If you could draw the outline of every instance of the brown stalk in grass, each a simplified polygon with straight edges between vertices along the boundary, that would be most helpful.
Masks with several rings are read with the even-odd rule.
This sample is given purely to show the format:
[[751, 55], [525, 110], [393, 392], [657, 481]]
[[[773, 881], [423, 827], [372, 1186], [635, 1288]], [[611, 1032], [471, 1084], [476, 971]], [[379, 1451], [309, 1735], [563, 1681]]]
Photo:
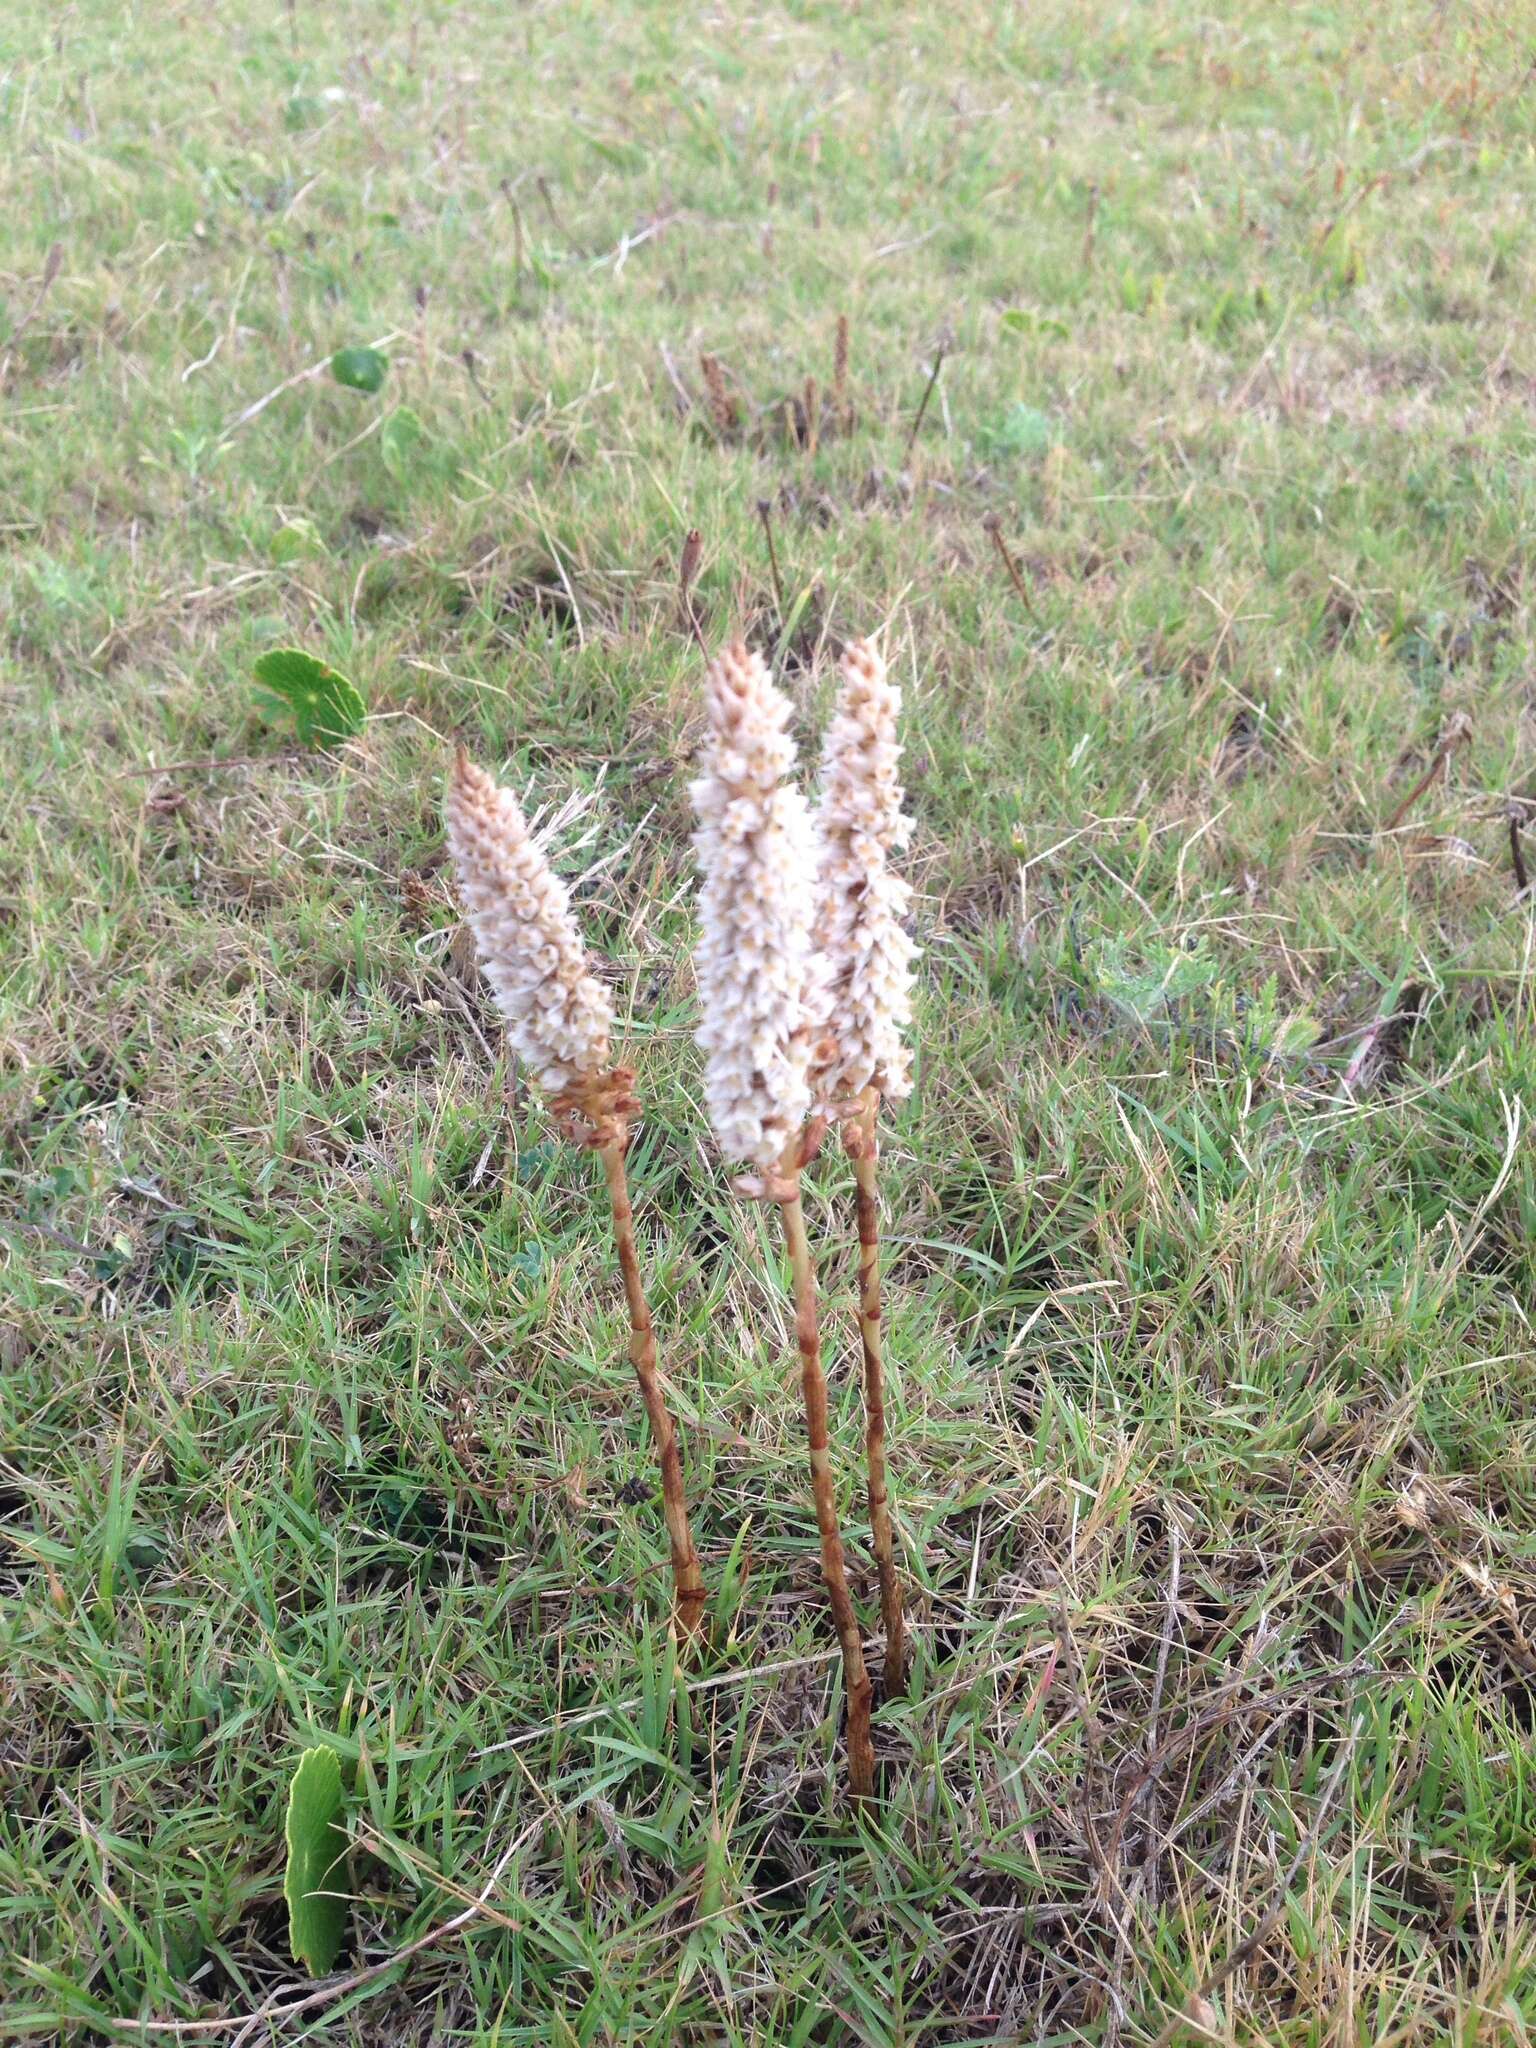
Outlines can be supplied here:
[[842, 1122], [843, 1147], [854, 1168], [859, 1246], [859, 1323], [863, 1362], [866, 1423], [867, 1500], [885, 1640], [884, 1683], [888, 1696], [905, 1691], [908, 1677], [904, 1611], [891, 1514], [887, 1460], [884, 1357], [881, 1330], [880, 1225], [877, 1123], [881, 1097], [878, 1090], [871, 1086], [861, 1093], [859, 1114]]
[[909, 465], [946, 353], [946, 343], [941, 341], [936, 350], [930, 374], [910, 429], [903, 453], [901, 467], [904, 471]]
[[728, 389], [723, 368], [718, 358], [708, 352], [700, 352], [699, 365], [706, 386], [712, 419], [718, 436], [728, 438], [734, 435], [739, 425], [738, 409]]
[[811, 932], [815, 879], [815, 842], [806, 800], [789, 780], [794, 766], [790, 703], [774, 686], [762, 658], [739, 641], [720, 653], [705, 677], [709, 732], [692, 796], [699, 824], [693, 840], [702, 878], [697, 966], [707, 1109], [724, 1156], [749, 1163], [757, 1172], [736, 1184], [741, 1193], [779, 1206], [792, 1268], [796, 1326], [823, 1578], [841, 1650], [846, 1687], [849, 1786], [856, 1798], [869, 1797], [874, 1789], [874, 1755], [870, 1728], [871, 1688], [846, 1573], [830, 1454], [827, 1387], [822, 1362], [815, 1279], [801, 1202], [801, 1174], [824, 1126], [809, 1119], [811, 1046], [816, 975]]
[[848, 396], [848, 384], [850, 341], [850, 328], [848, 314], [840, 313], [837, 320], [835, 335], [833, 385], [831, 403], [832, 416], [839, 430], [845, 434], [851, 431], [853, 423], [852, 409]]
[[660, 1381], [655, 1336], [642, 1281], [625, 1165], [632, 1120], [639, 1110], [631, 1071], [611, 1059], [613, 1012], [606, 990], [590, 973], [565, 886], [555, 875], [511, 792], [499, 786], [459, 750], [445, 805], [449, 843], [478, 953], [514, 1050], [533, 1072], [566, 1136], [581, 1148], [597, 1151], [603, 1165], [630, 1322], [629, 1354], [648, 1417], [660, 1472], [674, 1583], [674, 1614], [680, 1638], [692, 1638], [702, 1623], [706, 1593], [688, 1522], [680, 1449]]
[[889, 1496], [879, 1260], [878, 1119], [882, 1099], [899, 1100], [910, 1091], [909, 1029], [914, 948], [903, 927], [911, 892], [892, 865], [909, 832], [898, 775], [900, 691], [889, 681], [885, 660], [872, 641], [851, 642], [841, 657], [839, 698], [824, 740], [817, 830], [819, 859], [816, 941], [822, 968], [818, 992], [818, 1038], [812, 1093], [841, 1123], [844, 1147], [854, 1167], [859, 1244], [859, 1322], [863, 1354], [869, 1513], [886, 1642], [885, 1683], [888, 1694], [901, 1692], [907, 1681], [905, 1625]]
[[862, 1638], [848, 1585], [831, 1463], [828, 1390], [822, 1362], [815, 1273], [804, 1220], [800, 1183], [801, 1170], [821, 1136], [813, 1125], [806, 1139], [797, 1140], [780, 1163], [780, 1172], [765, 1179], [765, 1194], [779, 1206], [791, 1262], [797, 1344], [800, 1352], [813, 1502], [817, 1522], [823, 1578], [842, 1656], [847, 1696], [847, 1740], [850, 1789], [856, 1799], [873, 1796], [875, 1759], [870, 1724], [873, 1690], [863, 1655]]

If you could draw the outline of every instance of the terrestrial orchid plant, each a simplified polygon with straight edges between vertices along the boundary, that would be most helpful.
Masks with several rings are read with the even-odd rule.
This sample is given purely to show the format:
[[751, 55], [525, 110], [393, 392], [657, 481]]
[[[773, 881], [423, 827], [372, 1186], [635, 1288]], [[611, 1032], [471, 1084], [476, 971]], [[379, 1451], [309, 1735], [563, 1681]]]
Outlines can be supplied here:
[[[736, 1190], [780, 1209], [790, 1265], [821, 1569], [845, 1670], [849, 1788], [859, 1800], [873, 1795], [872, 1685], [849, 1587], [837, 1511], [815, 1277], [800, 1183], [830, 1124], [838, 1128], [855, 1173], [869, 1520], [879, 1582], [888, 1693], [907, 1684], [905, 1629], [887, 1474], [879, 1262], [878, 1127], [881, 1104], [908, 1094], [914, 947], [903, 926], [911, 895], [893, 863], [909, 832], [898, 773], [900, 695], [874, 642], [854, 641], [841, 654], [839, 698], [823, 739], [817, 808], [796, 787], [790, 704], [759, 655], [738, 639], [720, 651], [705, 673], [706, 740], [692, 793], [700, 887], [696, 963], [707, 1110], [722, 1157], [742, 1169]], [[632, 1070], [613, 1059], [613, 1005], [590, 969], [565, 886], [553, 872], [516, 799], [460, 753], [449, 784], [445, 820], [462, 899], [511, 1047], [532, 1073], [565, 1135], [601, 1158], [630, 1320], [630, 1353], [658, 1460], [680, 1639], [698, 1635], [707, 1594], [689, 1524], [679, 1441], [663, 1393], [626, 1181], [625, 1158], [638, 1105]]]

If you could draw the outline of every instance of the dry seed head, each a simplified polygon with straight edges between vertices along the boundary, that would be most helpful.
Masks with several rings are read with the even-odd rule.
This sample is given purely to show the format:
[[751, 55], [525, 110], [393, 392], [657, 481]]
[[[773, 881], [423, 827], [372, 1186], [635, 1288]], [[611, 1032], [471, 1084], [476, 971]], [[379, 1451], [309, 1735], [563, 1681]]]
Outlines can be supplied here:
[[693, 842], [701, 875], [700, 932], [696, 963], [701, 1009], [698, 1040], [706, 1055], [705, 1094], [711, 1121], [725, 1155], [771, 1170], [801, 1132], [810, 1106], [810, 996], [815, 864], [814, 839], [806, 800], [785, 781], [795, 766], [788, 699], [775, 688], [761, 657], [738, 640], [721, 652], [706, 674], [709, 734], [691, 793], [698, 823]]
[[892, 867], [892, 857], [911, 834], [898, 775], [900, 691], [889, 679], [884, 658], [872, 641], [850, 643], [841, 656], [839, 698], [824, 738], [821, 762], [821, 801], [817, 815], [818, 893], [815, 940], [823, 964], [817, 999], [818, 1057], [812, 1084], [818, 1101], [847, 1100], [871, 1085], [893, 1100], [910, 1093], [909, 1033], [915, 947], [902, 926], [912, 892]]
[[449, 782], [445, 808], [448, 841], [480, 960], [493, 991], [513, 1048], [552, 1097], [608, 1071], [613, 1014], [608, 993], [590, 973], [565, 886], [553, 872], [512, 792], [499, 786], [461, 751]]

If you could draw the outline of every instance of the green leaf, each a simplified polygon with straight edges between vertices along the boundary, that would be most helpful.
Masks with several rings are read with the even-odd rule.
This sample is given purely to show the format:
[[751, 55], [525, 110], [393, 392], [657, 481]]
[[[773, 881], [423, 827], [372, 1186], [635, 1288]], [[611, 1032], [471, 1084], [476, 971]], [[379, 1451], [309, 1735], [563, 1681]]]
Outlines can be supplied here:
[[371, 394], [381, 389], [388, 367], [388, 359], [378, 350], [364, 345], [341, 348], [333, 354], [330, 367], [334, 379], [345, 387]]
[[272, 539], [270, 546], [271, 558], [276, 565], [283, 566], [307, 556], [326, 553], [325, 543], [312, 521], [302, 516], [296, 516], [278, 529]]
[[392, 413], [381, 431], [381, 454], [385, 467], [398, 483], [405, 480], [427, 439], [426, 429], [416, 413], [410, 407], [400, 406]]
[[323, 1976], [333, 1968], [344, 1937], [347, 1910], [345, 1858], [348, 1840], [341, 1819], [344, 1801], [339, 1759], [330, 1747], [305, 1750], [290, 1783], [285, 1829], [287, 1855], [284, 1890], [289, 1912], [289, 1937], [292, 1956], [314, 1976]]
[[150, 1532], [137, 1531], [130, 1533], [123, 1547], [123, 1557], [136, 1572], [147, 1572], [153, 1570], [165, 1560], [165, 1545], [160, 1537]]
[[1048, 336], [1057, 339], [1068, 339], [1069, 330], [1066, 324], [1054, 316], [1044, 315], [1025, 308], [1012, 308], [1004, 311], [1000, 317], [1000, 325], [1005, 332]]
[[255, 677], [264, 688], [263, 700], [269, 708], [286, 709], [292, 715], [300, 741], [305, 745], [337, 743], [361, 731], [367, 708], [355, 687], [345, 676], [302, 650], [287, 648], [265, 652], [254, 664]]

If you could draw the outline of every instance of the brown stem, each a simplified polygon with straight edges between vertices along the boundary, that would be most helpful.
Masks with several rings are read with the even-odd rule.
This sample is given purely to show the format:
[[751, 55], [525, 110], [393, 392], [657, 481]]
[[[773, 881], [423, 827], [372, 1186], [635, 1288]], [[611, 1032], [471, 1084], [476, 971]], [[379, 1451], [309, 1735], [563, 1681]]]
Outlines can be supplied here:
[[844, 1128], [844, 1141], [854, 1166], [859, 1240], [859, 1322], [863, 1351], [869, 1515], [879, 1580], [881, 1613], [886, 1642], [884, 1677], [888, 1697], [905, 1691], [907, 1675], [904, 1615], [890, 1509], [886, 1455], [885, 1397], [881, 1319], [880, 1243], [877, 1121], [880, 1099], [877, 1088], [864, 1089], [860, 1116]]
[[910, 461], [946, 352], [946, 344], [941, 342], [937, 348], [932, 369], [913, 422], [904, 451], [901, 466], [906, 469]]
[[1000, 523], [994, 515], [984, 522], [987, 530], [1012, 582], [1014, 588], [1029, 615], [1038, 625], [1040, 620], [1023, 579], [1002, 532]]
[[794, 1161], [786, 1162], [779, 1200], [793, 1273], [797, 1341], [800, 1348], [813, 1497], [820, 1540], [822, 1573], [842, 1654], [847, 1698], [847, 1740], [850, 1789], [856, 1799], [872, 1798], [874, 1790], [874, 1754], [870, 1728], [872, 1689], [864, 1661], [861, 1637], [848, 1586], [830, 1462], [827, 1387], [822, 1365], [815, 1282], [800, 1196], [798, 1145]]
[[772, 506], [768, 499], [759, 499], [757, 509], [765, 533], [772, 580], [781, 629], [785, 618], [784, 596], [777, 558], [772, 525]]
[[630, 1356], [648, 1416], [662, 1483], [664, 1514], [668, 1531], [675, 1590], [675, 1613], [679, 1637], [687, 1641], [698, 1632], [703, 1616], [706, 1591], [687, 1516], [683, 1468], [676, 1433], [664, 1399], [657, 1368], [657, 1344], [640, 1272], [624, 1159], [628, 1133], [620, 1133], [600, 1147], [612, 1211], [612, 1219], [631, 1324]]

